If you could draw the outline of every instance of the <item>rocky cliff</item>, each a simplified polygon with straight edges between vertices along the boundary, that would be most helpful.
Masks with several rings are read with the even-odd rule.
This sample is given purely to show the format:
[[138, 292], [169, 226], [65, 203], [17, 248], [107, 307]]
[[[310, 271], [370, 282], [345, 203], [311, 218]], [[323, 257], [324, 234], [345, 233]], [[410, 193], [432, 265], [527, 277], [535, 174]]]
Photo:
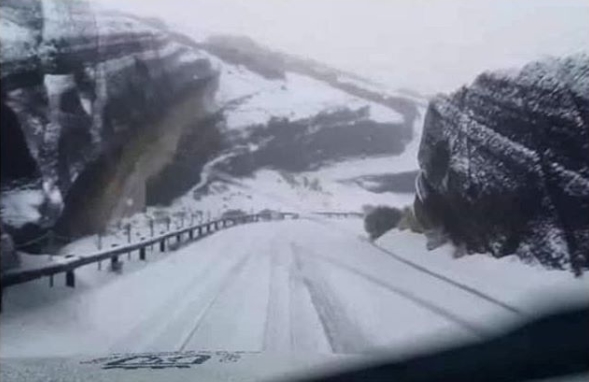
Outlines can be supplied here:
[[449, 96], [440, 96], [431, 102], [425, 118], [424, 131], [419, 153], [419, 160], [422, 171], [419, 182], [420, 209], [430, 225], [442, 225], [456, 243], [464, 244], [470, 251], [490, 252], [496, 256], [515, 254], [526, 259], [534, 259], [548, 266], [559, 268], [571, 267], [578, 272], [589, 265], [589, 55], [577, 56], [532, 63], [517, 72], [487, 73], [481, 75], [470, 85]]
[[110, 219], [144, 208], [147, 181], [159, 172], [173, 157], [181, 137], [190, 132], [210, 110], [218, 82], [218, 73], [199, 50], [182, 43], [166, 32], [136, 18], [96, 9], [90, 2], [62, 0], [3, 0], [0, 6], [2, 14], [0, 23], [1, 105], [2, 219], [7, 231], [15, 235], [17, 244], [38, 236], [48, 227], [56, 226], [62, 236], [75, 236], [97, 231]]

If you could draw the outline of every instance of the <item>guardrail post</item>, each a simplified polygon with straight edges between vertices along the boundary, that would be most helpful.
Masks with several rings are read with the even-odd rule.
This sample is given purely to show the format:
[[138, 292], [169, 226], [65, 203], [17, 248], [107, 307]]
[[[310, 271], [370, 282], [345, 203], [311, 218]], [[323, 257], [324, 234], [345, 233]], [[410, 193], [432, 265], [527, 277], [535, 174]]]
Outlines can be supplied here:
[[54, 276], [52, 273], [49, 277], [49, 283], [50, 287], [53, 287], [54, 285]]
[[165, 252], [165, 238], [161, 240], [160, 243], [160, 252]]
[[181, 241], [181, 233], [180, 233], [176, 235], [177, 241], [177, 243], [180, 243]]
[[139, 250], [139, 256], [140, 260], [145, 261], [146, 259], [146, 251], [145, 247], [141, 247]]
[[189, 232], [189, 239], [192, 240], [194, 239], [194, 231], [192, 228]]
[[70, 270], [66, 272], [66, 286], [69, 287], [74, 288], [75, 286], [75, 278], [74, 271], [72, 270]]
[[111, 259], [111, 269], [116, 269], [118, 261], [118, 256], [112, 256]]
[[97, 246], [99, 250], [102, 250], [102, 230], [98, 232], [97, 237]]
[[199, 237], [202, 236], [202, 226], [199, 226], [198, 229], [198, 235]]

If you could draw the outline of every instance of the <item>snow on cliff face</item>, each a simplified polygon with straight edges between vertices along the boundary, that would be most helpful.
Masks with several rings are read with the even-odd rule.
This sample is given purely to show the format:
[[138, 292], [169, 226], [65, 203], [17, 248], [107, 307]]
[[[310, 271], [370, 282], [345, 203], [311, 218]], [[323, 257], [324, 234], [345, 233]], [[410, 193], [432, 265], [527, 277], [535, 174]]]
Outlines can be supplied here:
[[[118, 13], [98, 11], [89, 1], [39, 0], [26, 1], [8, 0], [1, 3], [2, 18], [0, 22], [0, 56], [2, 88], [2, 212], [9, 231], [31, 223], [41, 229], [51, 227], [64, 209], [84, 221], [101, 220], [92, 225], [94, 230], [120, 207], [119, 202], [138, 190], [145, 187], [144, 179], [150, 175], [148, 167], [157, 171], [157, 158], [168, 160], [154, 151], [149, 165], [142, 169], [140, 157], [124, 159], [134, 141], [148, 156], [150, 149], [163, 148], [152, 141], [162, 138], [153, 125], [189, 96], [195, 96], [193, 105], [194, 119], [210, 106], [217, 73], [199, 50], [173, 40], [169, 34], [135, 18]], [[99, 200], [97, 207], [104, 217], [82, 216], [90, 201]], [[112, 181], [122, 187], [110, 191], [107, 204], [100, 192], [84, 196], [101, 187], [105, 190]], [[169, 129], [165, 149], [174, 152], [174, 138], [181, 130]], [[130, 169], [135, 172], [134, 186], [128, 183]], [[128, 161], [137, 162], [134, 169], [123, 164]], [[75, 209], [70, 201], [77, 198], [79, 203]], [[177, 125], [188, 124], [186, 118]], [[108, 156], [109, 164], [101, 163]], [[99, 169], [111, 169], [100, 174]], [[93, 175], [83, 176], [94, 170]]]
[[470, 249], [477, 251], [490, 251], [497, 256], [513, 254], [554, 267], [572, 267], [577, 270], [589, 266], [589, 135], [589, 55], [579, 55], [529, 64], [518, 72], [484, 73], [471, 85], [448, 97], [439, 97], [431, 103], [426, 117], [419, 157], [424, 183], [431, 191], [424, 202], [430, 215], [441, 222], [457, 242], [465, 242]]

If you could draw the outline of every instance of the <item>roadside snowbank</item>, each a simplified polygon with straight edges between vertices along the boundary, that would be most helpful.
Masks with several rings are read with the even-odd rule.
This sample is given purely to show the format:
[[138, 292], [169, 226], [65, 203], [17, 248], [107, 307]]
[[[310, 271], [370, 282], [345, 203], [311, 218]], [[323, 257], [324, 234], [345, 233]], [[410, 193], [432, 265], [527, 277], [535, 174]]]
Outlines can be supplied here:
[[520, 259], [514, 256], [509, 256], [499, 259], [492, 257], [487, 254], [477, 254], [469, 255], [459, 258], [453, 258], [454, 247], [448, 244], [431, 251], [426, 250], [426, 239], [424, 235], [406, 231], [392, 230], [374, 242], [377, 246], [403, 259], [457, 281], [510, 303], [515, 304], [530, 313], [538, 313], [555, 304], [564, 304], [576, 301], [580, 299], [587, 301], [586, 295], [589, 288], [589, 277], [586, 275], [576, 278], [568, 271], [546, 269], [540, 265], [523, 263]]

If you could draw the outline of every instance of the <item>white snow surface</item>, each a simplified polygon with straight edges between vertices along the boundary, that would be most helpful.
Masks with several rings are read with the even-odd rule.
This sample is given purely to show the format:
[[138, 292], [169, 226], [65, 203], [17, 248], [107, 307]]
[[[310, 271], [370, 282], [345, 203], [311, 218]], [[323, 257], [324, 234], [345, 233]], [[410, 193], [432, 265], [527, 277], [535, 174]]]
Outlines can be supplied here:
[[[3, 357], [16, 357], [89, 355], [128, 351], [209, 350], [297, 353], [370, 353], [385, 349], [406, 352], [442, 342], [469, 341], [501, 331], [504, 324], [521, 319], [519, 315], [408, 265], [373, 245], [362, 236], [361, 220], [329, 221], [311, 217], [305, 219], [250, 224], [227, 229], [173, 252], [148, 254], [148, 263], [124, 259], [123, 273], [117, 274], [93, 265], [77, 269], [76, 289], [64, 287], [62, 276], [56, 278], [54, 288], [49, 288], [47, 280], [38, 280], [9, 288], [4, 293], [0, 348]], [[579, 280], [564, 272], [549, 272], [531, 267], [480, 257], [453, 260], [441, 253], [427, 253], [418, 239], [404, 233], [390, 233], [378, 243], [409, 259], [425, 263], [434, 270], [458, 279], [528, 313], [533, 311], [525, 297], [528, 292], [543, 297], [549, 285], [552, 291], [558, 281], [563, 286], [587, 287], [587, 278]]]
[[339, 74], [337, 79], [339, 83], [352, 85], [361, 88], [369, 90], [377, 93], [386, 94], [390, 96], [396, 96], [412, 100], [413, 101], [421, 106], [427, 106], [428, 101], [427, 98], [409, 94], [406, 92], [402, 92], [390, 86], [380, 83], [374, 82], [368, 79], [362, 78], [356, 76], [343, 74]]
[[392, 230], [377, 240], [377, 245], [417, 264], [440, 273], [458, 282], [468, 285], [488, 294], [499, 297], [504, 301], [518, 306], [529, 313], [541, 312], [546, 306], [578, 299], [585, 299], [586, 292], [589, 288], [589, 277], [586, 275], [576, 280], [570, 271], [547, 269], [539, 264], [525, 263], [514, 255], [497, 259], [487, 254], [476, 254], [455, 258], [455, 248], [450, 243], [431, 251], [426, 251], [426, 239], [424, 235], [406, 231]]
[[[311, 172], [303, 174], [294, 174], [268, 169], [256, 171], [252, 177], [237, 179], [219, 174], [215, 174], [215, 179], [210, 183], [208, 193], [196, 199], [189, 193], [175, 201], [172, 206], [165, 209], [170, 213], [200, 211], [210, 211], [216, 216], [230, 209], [241, 209], [247, 212], [269, 209], [286, 211], [309, 212], [325, 211], [360, 212], [365, 205], [388, 205], [401, 207], [411, 204], [413, 200], [413, 194], [406, 194], [387, 192], [379, 194], [370, 192], [354, 184], [344, 184], [316, 175]], [[149, 212], [158, 210], [152, 207]]]
[[233, 104], [226, 109], [227, 125], [229, 129], [238, 129], [257, 124], [266, 124], [272, 117], [293, 120], [308, 118], [323, 112], [335, 111], [344, 108], [355, 110], [365, 107], [369, 107], [369, 115], [372, 120], [383, 123], [397, 123], [403, 120], [402, 115], [395, 111], [382, 105], [359, 98], [338, 89], [334, 88], [323, 82], [303, 75], [292, 73], [286, 73], [285, 79], [267, 79], [241, 66], [227, 64], [209, 55], [209, 59], [221, 70], [220, 84], [217, 99], [221, 105]]
[[[215, 165], [229, 157], [231, 153], [221, 155], [203, 168], [202, 179], [191, 191], [174, 201], [172, 205], [164, 209], [156, 208], [148, 208], [148, 214], [152, 216], [159, 210], [168, 214], [202, 211], [217, 216], [230, 209], [239, 209], [248, 212], [266, 209], [305, 212], [330, 211], [359, 212], [367, 205], [385, 205], [401, 207], [413, 204], [414, 193], [396, 193], [392, 192], [376, 193], [371, 192], [354, 183], [342, 181], [365, 175], [387, 174], [418, 170], [417, 155], [421, 139], [423, 120], [425, 109], [420, 109], [420, 117], [415, 120], [413, 138], [407, 145], [403, 153], [397, 155], [352, 159], [324, 166], [316, 170], [296, 174], [270, 169], [257, 170], [251, 177], [237, 179], [221, 173], [215, 169]], [[194, 198], [195, 191], [201, 191], [202, 196]]]
[[45, 195], [42, 190], [36, 189], [29, 190], [27, 189], [23, 190], [17, 189], [15, 190], [7, 191], [3, 192], [0, 201], [0, 209], [3, 221], [4, 221], [17, 228], [21, 227], [28, 223], [33, 223], [38, 222], [41, 217], [39, 209], [45, 198]]

